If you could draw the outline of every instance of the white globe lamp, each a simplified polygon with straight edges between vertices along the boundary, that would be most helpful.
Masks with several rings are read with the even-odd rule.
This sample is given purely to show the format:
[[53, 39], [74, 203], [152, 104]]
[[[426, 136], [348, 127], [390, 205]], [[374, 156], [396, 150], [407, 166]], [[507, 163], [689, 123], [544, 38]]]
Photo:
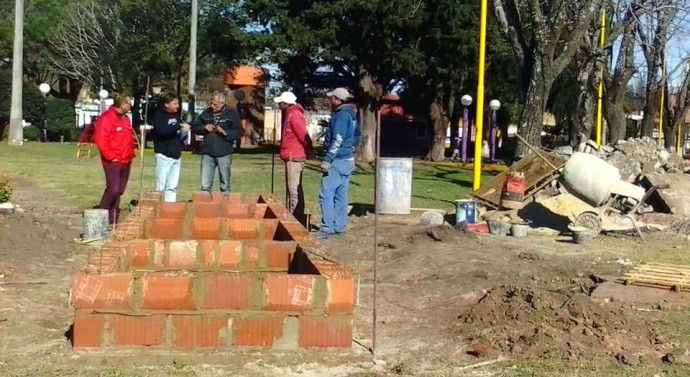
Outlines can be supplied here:
[[461, 104], [464, 106], [469, 106], [472, 104], [473, 100], [473, 98], [469, 95], [463, 95], [461, 98]]
[[39, 91], [45, 96], [49, 93], [51, 89], [49, 84], [45, 83], [43, 83], [39, 85]]
[[490, 101], [489, 106], [491, 110], [496, 111], [500, 109], [501, 105], [500, 101], [496, 99], [494, 99]]
[[99, 98], [102, 100], [108, 98], [109, 92], [107, 90], [103, 89], [101, 89], [98, 93]]

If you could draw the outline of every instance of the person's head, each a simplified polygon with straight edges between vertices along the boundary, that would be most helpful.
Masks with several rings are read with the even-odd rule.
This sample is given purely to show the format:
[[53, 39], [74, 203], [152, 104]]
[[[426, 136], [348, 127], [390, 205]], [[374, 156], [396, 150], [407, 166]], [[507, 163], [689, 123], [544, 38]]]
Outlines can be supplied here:
[[160, 96], [160, 106], [165, 112], [172, 113], [178, 113], [180, 105], [178, 98], [170, 94], [164, 94]]
[[114, 97], [114, 101], [113, 106], [120, 115], [124, 115], [128, 113], [131, 109], [131, 103], [132, 99], [131, 96], [123, 94], [116, 94]]
[[353, 97], [352, 96], [349, 91], [345, 88], [340, 87], [335, 89], [332, 91], [327, 93], [327, 97], [329, 98], [332, 109], [335, 109], [342, 105], [350, 102]]
[[223, 109], [226, 103], [226, 98], [224, 93], [222, 92], [214, 92], [211, 96], [210, 106], [211, 110], [215, 113], [221, 112]]
[[277, 97], [274, 98], [274, 102], [277, 103], [278, 107], [282, 110], [284, 110], [288, 107], [297, 103], [297, 99], [295, 95], [291, 92], [287, 91], [282, 93], [281, 94], [281, 95]]

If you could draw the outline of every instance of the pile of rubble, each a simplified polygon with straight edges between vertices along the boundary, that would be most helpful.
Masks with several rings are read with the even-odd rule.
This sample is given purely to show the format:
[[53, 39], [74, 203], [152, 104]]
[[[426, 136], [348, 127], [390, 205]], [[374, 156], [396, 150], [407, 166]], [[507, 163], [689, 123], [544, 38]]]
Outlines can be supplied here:
[[[612, 165], [619, 169], [622, 180], [632, 183], [638, 181], [640, 176], [655, 173], [659, 174], [672, 173], [683, 173], [683, 161], [680, 155], [670, 152], [661, 146], [657, 145], [656, 141], [648, 137], [634, 139], [622, 140], [611, 146], [598, 146], [592, 141], [582, 143], [576, 151], [593, 154], [605, 160]], [[573, 148], [569, 147], [555, 149], [554, 153], [568, 156], [573, 153]]]

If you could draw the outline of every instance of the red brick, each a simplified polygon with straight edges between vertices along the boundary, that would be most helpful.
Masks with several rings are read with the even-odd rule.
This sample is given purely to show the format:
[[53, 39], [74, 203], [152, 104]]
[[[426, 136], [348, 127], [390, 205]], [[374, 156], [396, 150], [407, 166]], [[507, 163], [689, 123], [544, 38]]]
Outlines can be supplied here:
[[249, 204], [235, 203], [228, 203], [225, 207], [223, 214], [224, 217], [229, 218], [238, 219], [242, 219], [253, 218], [252, 214], [250, 214]]
[[85, 348], [100, 347], [103, 341], [102, 337], [105, 323], [105, 316], [101, 314], [83, 313], [75, 313], [72, 338], [73, 347], [78, 348]]
[[193, 203], [214, 203], [218, 204], [222, 203], [224, 198], [222, 194], [218, 193], [213, 194], [208, 192], [197, 192], [192, 194], [192, 199]]
[[172, 317], [174, 329], [174, 345], [180, 347], [218, 347], [222, 345], [221, 336], [222, 329], [228, 331], [228, 319], [223, 316], [212, 316], [208, 315], [198, 316], [173, 315]]
[[183, 235], [183, 221], [180, 219], [170, 219], [156, 218], [151, 221], [151, 225], [149, 233], [151, 238], [156, 239], [181, 239]]
[[314, 289], [316, 276], [311, 275], [267, 274], [265, 281], [265, 289], [267, 300], [267, 305], [266, 309], [280, 311], [307, 311], [312, 309], [314, 305]]
[[130, 255], [129, 258], [131, 266], [140, 267], [149, 265], [149, 253], [151, 249], [151, 243], [147, 240], [133, 240], [128, 243], [129, 245], [129, 251]]
[[148, 310], [194, 310], [195, 308], [192, 298], [192, 276], [177, 276], [161, 274], [150, 274], [143, 277], [143, 309]]
[[98, 275], [79, 272], [74, 277], [72, 291], [72, 303], [75, 309], [97, 309], [124, 310], [132, 308], [130, 301], [131, 291], [133, 280], [132, 275], [127, 273], [117, 273]]
[[169, 244], [169, 249], [167, 257], [167, 267], [189, 267], [197, 265], [197, 251], [198, 241], [174, 241]]
[[229, 194], [226, 197], [226, 201], [228, 204], [232, 204], [247, 203], [243, 194], [241, 193], [234, 192]]
[[209, 310], [220, 309], [249, 309], [250, 305], [250, 294], [252, 278], [245, 274], [238, 275], [236, 274], [210, 273], [205, 275], [206, 282], [203, 305], [203, 309]]
[[301, 316], [299, 319], [299, 346], [306, 348], [320, 347], [333, 348], [350, 348], [352, 344], [352, 316], [333, 316], [319, 317]]
[[354, 279], [350, 277], [351, 278], [341, 278], [343, 279], [331, 278], [327, 279], [328, 297], [326, 307], [326, 313], [344, 313], [349, 314], [353, 312], [355, 299], [355, 288]]
[[241, 253], [241, 242], [237, 241], [220, 241], [220, 245], [218, 263], [220, 267], [229, 268], [234, 268], [238, 267], [240, 263]]
[[264, 231], [263, 238], [271, 240], [274, 239], [277, 229], [279, 225], [279, 220], [275, 219], [263, 219], [263, 225]]
[[259, 259], [261, 248], [259, 241], [245, 241], [245, 250], [243, 262], [243, 267], [250, 269], [254, 269], [258, 268], [259, 264]]
[[268, 208], [268, 205], [266, 204], [256, 204], [254, 208], [254, 214], [256, 218], [265, 218], [266, 213]]
[[171, 241], [167, 240], [158, 240], [153, 243], [153, 265], [159, 267], [165, 267], [167, 264], [167, 258], [169, 247]]
[[265, 241], [266, 253], [266, 267], [271, 268], [283, 269], [287, 270], [292, 256], [296, 248], [296, 243], [293, 242]]
[[258, 229], [258, 223], [256, 219], [229, 219], [227, 223], [228, 225], [228, 238], [235, 240], [253, 240], [259, 238]]
[[158, 217], [163, 218], [183, 219], [185, 216], [187, 207], [186, 203], [177, 202], [173, 203], [161, 202], [158, 207], [159, 211]]
[[110, 318], [111, 340], [114, 345], [131, 346], [150, 346], [161, 345], [165, 343], [166, 315], [134, 316], [111, 314]]
[[219, 254], [219, 241], [215, 240], [200, 240], [200, 246], [203, 257], [203, 262], [204, 266], [214, 266], [216, 259], [216, 255]]
[[194, 218], [192, 221], [192, 238], [199, 240], [206, 239], [220, 239], [221, 235], [221, 218]]
[[257, 317], [241, 318], [233, 320], [234, 340], [234, 345], [239, 346], [260, 346], [265, 347], [270, 346], [283, 335], [283, 320], [281, 316], [272, 316], [270, 317]]
[[198, 203], [194, 203], [194, 210], [195, 208], [194, 217], [197, 218], [220, 218], [222, 214], [221, 208], [221, 204], [212, 202], [200, 202]]

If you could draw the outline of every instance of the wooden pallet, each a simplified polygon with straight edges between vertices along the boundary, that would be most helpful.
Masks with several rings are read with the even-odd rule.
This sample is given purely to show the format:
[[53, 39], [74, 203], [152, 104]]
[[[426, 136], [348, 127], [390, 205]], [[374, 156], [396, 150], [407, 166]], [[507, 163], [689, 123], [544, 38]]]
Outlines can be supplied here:
[[620, 277], [618, 281], [626, 285], [633, 285], [644, 286], [662, 289], [670, 289], [676, 292], [686, 291], [690, 291], [690, 266], [655, 263], [647, 263], [636, 267], [627, 272]]

